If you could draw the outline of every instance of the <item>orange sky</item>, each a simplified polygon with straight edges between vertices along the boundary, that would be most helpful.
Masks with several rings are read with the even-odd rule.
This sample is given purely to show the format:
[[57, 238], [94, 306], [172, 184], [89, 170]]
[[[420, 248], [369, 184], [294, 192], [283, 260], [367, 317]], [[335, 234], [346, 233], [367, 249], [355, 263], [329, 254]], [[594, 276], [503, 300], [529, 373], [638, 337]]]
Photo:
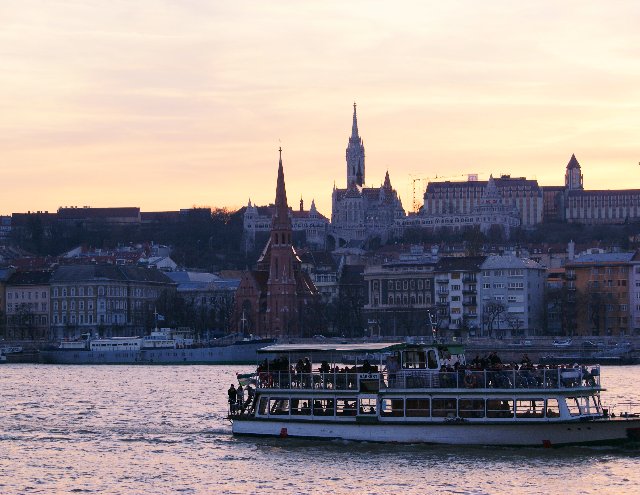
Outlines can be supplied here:
[[387, 169], [408, 210], [411, 206], [409, 175], [429, 177], [479, 173], [481, 179], [504, 173], [538, 179], [540, 185], [562, 185], [565, 166], [573, 152], [581, 163], [587, 188], [638, 188], [640, 127], [640, 2], [622, 0], [615, 3], [580, 1], [350, 1], [301, 2], [296, 0], [223, 2], [207, 0], [3, 0], [0, 4], [0, 161], [2, 176], [1, 214], [39, 209], [54, 211], [60, 206], [139, 206], [145, 211], [186, 208], [195, 205], [240, 207], [250, 198], [259, 205], [274, 201], [278, 148], [282, 144], [288, 198], [296, 206], [301, 194], [329, 217], [332, 185], [345, 186], [345, 149], [350, 131], [353, 100], [358, 102], [359, 127], [366, 149], [367, 185], [380, 185]]

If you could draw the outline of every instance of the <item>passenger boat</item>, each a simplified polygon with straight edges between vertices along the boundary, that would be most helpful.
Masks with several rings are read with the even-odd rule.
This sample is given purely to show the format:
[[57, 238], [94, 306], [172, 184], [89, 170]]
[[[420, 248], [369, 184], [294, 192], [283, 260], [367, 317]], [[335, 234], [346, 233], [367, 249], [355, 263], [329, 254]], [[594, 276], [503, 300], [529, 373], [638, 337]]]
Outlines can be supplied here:
[[[477, 445], [534, 446], [547, 447], [574, 444], [606, 444], [640, 439], [640, 417], [636, 413], [617, 414], [602, 406], [600, 367], [536, 366], [528, 363], [520, 366], [479, 366], [466, 363], [463, 348], [459, 345], [436, 343], [426, 344], [386, 343], [323, 345], [272, 345], [258, 351], [262, 360], [255, 372], [245, 380], [255, 385], [244, 404], [230, 404], [229, 416], [233, 434], [385, 442]], [[353, 366], [343, 366], [343, 362], [356, 362]]]
[[257, 349], [275, 343], [274, 339], [245, 339], [218, 345], [197, 345], [190, 339], [179, 338], [173, 335], [170, 329], [157, 329], [149, 335], [142, 337], [119, 337], [92, 339], [87, 335], [83, 340], [61, 342], [57, 348], [40, 351], [40, 361], [46, 364], [246, 364], [255, 362]]

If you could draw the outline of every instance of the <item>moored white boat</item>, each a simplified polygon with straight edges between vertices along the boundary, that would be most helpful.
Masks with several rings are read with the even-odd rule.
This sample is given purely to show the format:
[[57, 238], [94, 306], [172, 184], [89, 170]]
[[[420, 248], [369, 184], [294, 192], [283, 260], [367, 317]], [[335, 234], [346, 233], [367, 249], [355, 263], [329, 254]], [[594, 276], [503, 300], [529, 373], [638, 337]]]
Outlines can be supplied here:
[[197, 345], [190, 339], [176, 338], [166, 328], [152, 332], [150, 336], [138, 337], [116, 337], [100, 339], [92, 339], [87, 336], [81, 341], [62, 341], [58, 348], [40, 351], [40, 358], [43, 363], [50, 364], [209, 364], [246, 363], [255, 362], [257, 349], [273, 343], [274, 339], [249, 339], [218, 345]]
[[[393, 344], [348, 344], [274, 345], [262, 349], [258, 352], [265, 357], [251, 379], [257, 388], [243, 405], [231, 404], [230, 415], [233, 434], [356, 440], [360, 441], [478, 445], [547, 446], [575, 444], [603, 444], [640, 440], [640, 416], [615, 414], [602, 406], [600, 396], [602, 388], [599, 366], [581, 367], [545, 366], [502, 366], [497, 363], [485, 367], [465, 363], [463, 348], [458, 345], [397, 343]], [[358, 355], [379, 356], [377, 363], [357, 359]], [[345, 356], [355, 357], [355, 366], [342, 366]]]

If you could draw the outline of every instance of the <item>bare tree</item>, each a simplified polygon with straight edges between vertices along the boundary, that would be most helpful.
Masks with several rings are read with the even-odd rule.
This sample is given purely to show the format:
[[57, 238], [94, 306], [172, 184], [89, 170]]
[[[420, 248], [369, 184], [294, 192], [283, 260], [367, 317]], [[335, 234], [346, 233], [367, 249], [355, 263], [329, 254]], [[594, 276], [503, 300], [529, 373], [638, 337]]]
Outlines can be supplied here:
[[487, 329], [489, 332], [489, 336], [491, 336], [494, 328], [494, 324], [497, 323], [499, 328], [499, 322], [502, 316], [507, 310], [506, 306], [503, 302], [499, 301], [491, 301], [484, 304], [483, 309], [483, 323], [487, 325]]

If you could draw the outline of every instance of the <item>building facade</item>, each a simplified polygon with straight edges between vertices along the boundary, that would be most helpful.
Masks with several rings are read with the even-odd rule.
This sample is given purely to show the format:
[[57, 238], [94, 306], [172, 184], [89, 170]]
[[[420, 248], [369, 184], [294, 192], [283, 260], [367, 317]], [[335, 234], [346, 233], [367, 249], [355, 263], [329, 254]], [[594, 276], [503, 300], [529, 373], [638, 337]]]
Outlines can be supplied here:
[[573, 153], [566, 167], [564, 186], [555, 186], [545, 187], [545, 218], [549, 220], [557, 220], [570, 223], [591, 224], [620, 224], [640, 221], [640, 189], [612, 190], [585, 190], [584, 185], [584, 178], [580, 164]]
[[19, 339], [42, 340], [50, 337], [50, 288], [49, 283], [52, 275], [51, 271], [23, 271], [14, 273], [7, 279], [5, 292], [6, 296], [6, 331], [8, 339]]
[[65, 265], [57, 268], [50, 279], [51, 303], [51, 322], [53, 338], [60, 339], [76, 338], [87, 333], [103, 337], [139, 335], [148, 333], [154, 324], [153, 315], [157, 301], [164, 291], [174, 292], [176, 285], [160, 271], [155, 269], [128, 266], [96, 265]]
[[468, 213], [452, 211], [445, 211], [441, 213], [429, 213], [425, 207], [418, 215], [411, 215], [397, 221], [404, 231], [409, 228], [428, 229], [436, 230], [445, 227], [456, 231], [468, 228], [478, 227], [485, 234], [489, 234], [495, 227], [508, 239], [512, 230], [520, 226], [520, 212], [512, 203], [505, 201], [492, 175], [482, 190], [482, 194], [477, 204], [471, 205]]
[[437, 330], [437, 322], [435, 298], [435, 269], [439, 258], [437, 252], [425, 253], [419, 248], [413, 248], [412, 252], [395, 260], [365, 267], [364, 278], [368, 294], [364, 311], [369, 327], [371, 335], [389, 336], [430, 335], [432, 331]]
[[332, 194], [332, 207], [331, 224], [329, 235], [333, 245], [337, 248], [351, 246], [360, 246], [373, 238], [380, 238], [383, 243], [396, 234], [396, 221], [405, 217], [405, 212], [396, 190], [392, 187], [389, 172], [386, 173], [383, 184], [379, 187], [366, 187], [365, 179], [366, 175], [364, 146], [358, 130], [356, 106], [354, 102], [352, 130], [346, 151], [346, 173], [347, 183], [344, 189], [334, 187]]
[[[427, 185], [422, 213], [425, 217], [437, 217], [445, 215], [470, 215], [478, 211], [486, 192], [489, 181], [467, 180], [469, 181], [457, 181], [431, 182]], [[518, 211], [520, 223], [523, 227], [532, 227], [542, 222], [543, 208], [543, 197], [542, 190], [536, 180], [529, 180], [525, 178], [513, 178], [508, 175], [503, 175], [498, 178], [491, 178], [502, 200], [498, 205], [512, 209], [504, 211]]]
[[435, 298], [437, 309], [438, 328], [442, 331], [447, 330], [460, 336], [465, 335], [475, 335], [481, 327], [478, 292], [478, 282], [482, 263], [487, 259], [483, 256], [476, 257], [444, 257], [440, 259], [435, 268]]
[[[575, 335], [611, 336], [628, 335], [635, 325], [635, 315], [629, 311], [630, 302], [635, 307], [640, 301], [636, 287], [636, 279], [634, 263], [635, 253], [598, 253], [594, 254], [584, 254], [567, 263], [565, 267], [571, 299], [576, 317], [575, 322]], [[634, 284], [630, 288], [630, 281]]]
[[493, 255], [486, 258], [481, 267], [481, 274], [478, 285], [479, 308], [481, 312], [480, 319], [483, 331], [492, 334], [502, 335], [509, 331], [512, 335], [525, 331], [530, 334], [540, 333], [544, 327], [543, 312], [546, 273], [545, 268], [541, 265], [532, 260], [511, 255], [498, 256]]

